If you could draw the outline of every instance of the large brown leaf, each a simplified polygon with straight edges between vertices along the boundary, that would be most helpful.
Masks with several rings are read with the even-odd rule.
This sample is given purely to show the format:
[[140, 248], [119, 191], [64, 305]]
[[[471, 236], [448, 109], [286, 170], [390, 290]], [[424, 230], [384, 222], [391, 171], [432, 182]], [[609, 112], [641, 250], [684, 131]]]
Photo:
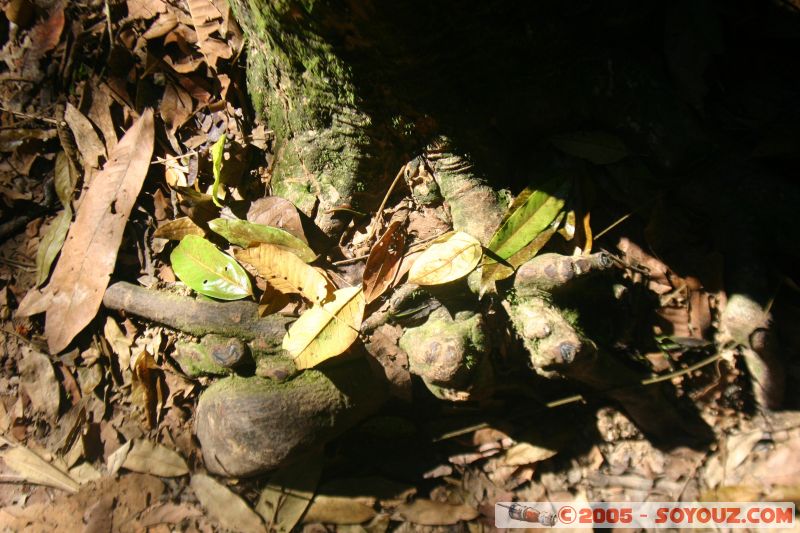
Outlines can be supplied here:
[[405, 243], [405, 235], [399, 221], [395, 221], [389, 227], [385, 233], [374, 245], [367, 260], [363, 276], [364, 295], [368, 304], [379, 297], [393, 283], [403, 256]]
[[148, 108], [109, 154], [109, 160], [85, 193], [67, 237], [47, 291], [54, 295], [46, 317], [45, 332], [51, 353], [59, 353], [92, 320], [98, 309], [115, 264], [124, 229], [149, 167], [154, 141], [153, 112]]

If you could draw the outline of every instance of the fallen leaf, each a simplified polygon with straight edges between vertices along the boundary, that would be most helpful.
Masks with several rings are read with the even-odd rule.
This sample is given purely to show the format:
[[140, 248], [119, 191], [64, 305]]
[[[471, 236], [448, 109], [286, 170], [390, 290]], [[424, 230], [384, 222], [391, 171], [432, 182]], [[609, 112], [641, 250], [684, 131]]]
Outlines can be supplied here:
[[81, 485], [96, 481], [102, 478], [102, 474], [94, 467], [89, 463], [84, 462], [70, 469], [68, 474]]
[[26, 317], [45, 312], [48, 308], [53, 297], [50, 292], [45, 292], [32, 288], [20, 302], [15, 314], [15, 317], [20, 318]]
[[220, 235], [233, 244], [246, 248], [259, 244], [269, 244], [290, 252], [294, 254], [307, 263], [315, 260], [317, 255], [306, 243], [285, 230], [275, 227], [263, 225], [241, 220], [219, 218], [208, 222], [210, 229]]
[[363, 277], [364, 294], [367, 304], [375, 300], [391, 286], [397, 274], [403, 255], [405, 243], [405, 235], [399, 221], [395, 221], [389, 227], [384, 234], [372, 248], [366, 262]]
[[135, 439], [130, 449], [127, 453], [121, 466], [134, 472], [144, 473], [162, 477], [178, 477], [188, 474], [189, 470], [185, 461], [177, 452], [157, 443], [143, 439]]
[[205, 235], [204, 230], [199, 226], [189, 217], [182, 217], [169, 221], [158, 227], [152, 236], [172, 240], [181, 240], [188, 235], [195, 235], [201, 237]]
[[[211, 150], [213, 175], [214, 179], [212, 187], [211, 198], [215, 205], [222, 207], [217, 198], [219, 186], [220, 186], [222, 173], [221, 173], [224, 157], [224, 148], [226, 140], [226, 135], [222, 134], [212, 147]], [[193, 0], [196, 2], [204, 2], [208, 0]]]
[[230, 256], [218, 250], [212, 243], [197, 235], [186, 235], [170, 255], [171, 265], [176, 276], [188, 286], [199, 293], [207, 296], [224, 300], [236, 300], [252, 295], [252, 289], [249, 277], [242, 267]]
[[173, 134], [193, 115], [193, 102], [191, 96], [183, 88], [172, 83], [168, 83], [166, 87], [159, 107], [162, 118], [169, 131]]
[[280, 228], [290, 233], [307, 244], [307, 242], [300, 217], [296, 207], [289, 201], [283, 198], [275, 196], [269, 196], [269, 197], [257, 199], [251, 204], [246, 217], [249, 222]]
[[116, 262], [118, 250], [129, 215], [148, 170], [153, 149], [154, 136], [152, 111], [148, 108], [119, 142], [102, 170], [97, 175], [84, 195], [47, 289], [53, 296], [46, 318], [45, 331], [51, 353], [59, 353], [95, 317]]
[[202, 510], [197, 506], [184, 503], [177, 503], [167, 502], [151, 508], [143, 512], [138, 521], [142, 527], [147, 528], [162, 524], [168, 524], [177, 525], [193, 519], [199, 518], [203, 516]]
[[223, 16], [210, 0], [187, 0], [193, 23], [197, 36], [197, 45], [206, 58], [209, 68], [216, 69], [217, 56], [226, 55], [213, 47], [215, 39], [210, 38], [211, 34], [221, 29]]
[[148, 20], [167, 10], [167, 4], [162, 0], [127, 0], [128, 15], [130, 19], [143, 19]]
[[55, 164], [54, 179], [54, 188], [62, 204], [65, 208], [69, 206], [72, 195], [78, 180], [78, 172], [64, 151], [57, 153]]
[[453, 525], [461, 521], [468, 521], [473, 520], [478, 517], [479, 513], [478, 511], [466, 505], [456, 505], [424, 499], [418, 499], [410, 503], [405, 503], [398, 506], [395, 512], [396, 518], [393, 519], [403, 520], [417, 524], [433, 526], [440, 525]]
[[[494, 266], [499, 263], [493, 256], [507, 261], [520, 252], [529, 259], [544, 245], [551, 235], [548, 230], [563, 208], [566, 198], [570, 182], [562, 178], [556, 178], [538, 189], [529, 188], [524, 190], [511, 205], [504, 220], [486, 247], [492, 254], [487, 253], [482, 275], [482, 285], [510, 275], [514, 271]], [[543, 243], [537, 239], [543, 232], [546, 237]], [[534, 249], [525, 248], [534, 243]]]
[[482, 256], [482, 249], [479, 241], [465, 232], [457, 232], [440, 240], [434, 241], [414, 263], [409, 272], [408, 282], [420, 285], [432, 285], [441, 284], [456, 280], [467, 275], [476, 267]]
[[20, 387], [30, 399], [34, 410], [54, 420], [58, 414], [60, 402], [60, 388], [52, 365], [48, 356], [25, 346], [22, 350], [22, 358], [19, 363], [20, 381]]
[[290, 533], [298, 523], [311, 502], [318, 484], [322, 468], [322, 458], [320, 454], [315, 454], [306, 460], [293, 462], [279, 469], [271, 476], [267, 485], [262, 491], [255, 509], [264, 520], [278, 533]]
[[206, 510], [222, 527], [233, 531], [245, 533], [262, 533], [266, 530], [263, 523], [259, 516], [247, 504], [244, 500], [229, 489], [209, 476], [202, 474], [194, 474], [191, 479], [190, 485], [201, 504]]
[[[106, 463], [106, 467], [110, 475], [115, 475], [123, 465], [133, 445], [133, 441], [128, 441], [122, 445], [109, 455]], [[115, 431], [113, 435], [117, 435]]]
[[320, 272], [304, 262], [294, 254], [271, 244], [261, 244], [261, 245], [236, 252], [235, 255], [238, 260], [253, 266], [268, 283], [277, 290], [286, 293], [299, 293], [312, 302], [319, 303], [328, 299], [331, 289], [330, 281]]
[[350, 524], [360, 524], [372, 519], [376, 515], [376, 511], [371, 507], [364, 504], [356, 499], [337, 496], [316, 495], [303, 518], [303, 523], [320, 523], [341, 525]]
[[288, 295], [276, 289], [267, 282], [264, 291], [259, 300], [259, 316], [264, 316], [275, 313], [286, 307], [290, 300]]
[[304, 312], [300, 317], [288, 330], [283, 340], [283, 348], [293, 356], [298, 370], [310, 368], [345, 351], [358, 337], [365, 306], [365, 300], [360, 285], [335, 291], [334, 300], [323, 305], [313, 307]]
[[49, 486], [74, 493], [79, 490], [79, 484], [67, 474], [46, 461], [33, 452], [22, 446], [18, 446], [0, 453], [0, 457], [6, 465], [21, 475], [25, 481], [29, 483]]
[[147, 40], [156, 39], [164, 36], [174, 29], [178, 24], [178, 19], [176, 13], [171, 12], [159, 14], [158, 17], [144, 33], [142, 37]]
[[152, 429], [157, 427], [159, 415], [164, 402], [162, 383], [160, 382], [159, 369], [152, 354], [149, 350], [145, 349], [140, 351], [138, 355], [132, 364], [131, 381], [131, 391], [130, 396], [132, 404], [139, 408], [144, 412], [148, 428]]
[[556, 455], [557, 451], [523, 442], [515, 445], [507, 450], [502, 460], [502, 464], [510, 466], [522, 466], [531, 464], [548, 459]]
[[99, 160], [106, 157], [106, 150], [104, 145], [90, 120], [71, 104], [66, 104], [64, 119], [72, 132], [79, 151], [83, 159], [84, 165], [98, 169], [100, 165]]
[[587, 160], [594, 164], [601, 165], [611, 164], [620, 161], [629, 155], [627, 148], [622, 140], [617, 136], [601, 131], [580, 131], [566, 134], [556, 135], [550, 138], [553, 145], [564, 153]]
[[49, 276], [51, 267], [53, 262], [60, 251], [66, 238], [72, 218], [72, 210], [67, 203], [65, 208], [53, 219], [41, 239], [38, 247], [35, 261], [36, 267], [36, 287], [40, 286], [46, 281]]

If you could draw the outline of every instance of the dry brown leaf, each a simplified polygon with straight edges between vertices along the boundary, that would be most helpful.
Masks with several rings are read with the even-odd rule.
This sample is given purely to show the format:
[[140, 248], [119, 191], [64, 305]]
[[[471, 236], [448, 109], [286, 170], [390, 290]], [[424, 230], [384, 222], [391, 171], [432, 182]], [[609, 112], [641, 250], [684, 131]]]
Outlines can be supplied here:
[[174, 134], [186, 121], [193, 113], [193, 102], [191, 96], [183, 88], [172, 83], [168, 83], [166, 87], [159, 108], [161, 116], [169, 131]]
[[16, 72], [24, 77], [37, 79], [40, 72], [38, 61], [58, 45], [65, 24], [64, 5], [60, 3], [55, 5], [48, 18], [34, 26], [29, 33], [23, 45], [23, 54], [16, 68]]
[[283, 348], [293, 356], [298, 370], [310, 368], [347, 350], [358, 337], [365, 306], [365, 300], [360, 286], [337, 290], [334, 294], [334, 300], [323, 305], [313, 307], [304, 312], [300, 317], [288, 330], [283, 340]]
[[107, 151], [111, 151], [117, 144], [118, 138], [111, 112], [111, 108], [114, 102], [110, 95], [106, 84], [102, 84], [91, 91], [92, 102], [88, 114], [88, 118], [97, 126], [101, 133], [105, 142]]
[[191, 480], [190, 485], [201, 504], [216, 521], [224, 528], [234, 531], [245, 533], [262, 533], [266, 530], [260, 517], [247, 504], [243, 499], [209, 476], [202, 474], [194, 474]]
[[143, 439], [136, 439], [127, 453], [121, 465], [122, 467], [135, 472], [150, 474], [163, 477], [178, 477], [189, 473], [188, 467], [184, 459], [176, 452], [162, 445]]
[[182, 217], [177, 219], [167, 222], [156, 229], [153, 235], [154, 237], [180, 241], [187, 235], [195, 235], [203, 237], [206, 232], [189, 217]]
[[20, 381], [20, 386], [31, 401], [34, 411], [41, 413], [50, 418], [54, 418], [58, 415], [60, 400], [60, 388], [52, 365], [47, 355], [24, 346], [22, 352], [22, 358], [19, 363]]
[[319, 303], [326, 300], [331, 292], [332, 288], [330, 281], [321, 273], [313, 267], [309, 265], [292, 253], [270, 244], [261, 244], [261, 245], [236, 252], [236, 259], [253, 266], [268, 283], [277, 290], [286, 293], [299, 293], [312, 302]]
[[100, 165], [99, 160], [106, 157], [106, 151], [105, 146], [99, 137], [91, 121], [76, 108], [71, 104], [67, 103], [64, 119], [72, 132], [79, 151], [83, 159], [83, 164], [89, 167], [98, 168]]
[[[217, 60], [219, 57], [220, 47], [214, 44], [215, 39], [210, 38], [211, 34], [221, 29], [222, 25], [222, 15], [210, 0], [187, 0], [193, 23], [197, 36], [197, 44], [206, 59], [208, 66], [215, 70]], [[228, 44], [223, 43], [226, 48]]]
[[154, 142], [153, 113], [149, 108], [119, 142], [106, 164], [84, 195], [47, 289], [53, 296], [51, 304], [47, 311], [45, 331], [51, 353], [57, 353], [64, 349], [71, 341], [95, 316], [115, 265], [119, 247], [128, 218], [148, 170]]
[[34, 288], [34, 289], [29, 290], [20, 302], [15, 314], [15, 317], [22, 318], [45, 312], [48, 308], [53, 297], [50, 292], [44, 292]]
[[364, 293], [367, 304], [373, 301], [383, 294], [391, 285], [394, 281], [402, 260], [405, 244], [405, 235], [400, 221], [395, 221], [389, 227], [384, 234], [373, 247], [367, 260], [363, 276]]
[[157, 18], [143, 35], [143, 38], [149, 40], [162, 37], [175, 28], [178, 24], [178, 20], [176, 14], [172, 12], [161, 13]]
[[376, 514], [375, 510], [356, 499], [338, 496], [316, 495], [310, 505], [303, 518], [303, 523], [319, 523], [343, 525], [348, 524], [360, 524], [372, 519]]
[[140, 352], [132, 364], [131, 397], [131, 403], [144, 411], [148, 429], [152, 429], [157, 427], [160, 412], [165, 400], [163, 386], [159, 373], [159, 368], [149, 350], [145, 349]]
[[418, 499], [410, 503], [404, 503], [397, 508], [395, 514], [397, 518], [393, 517], [393, 519], [405, 520], [416, 524], [433, 526], [440, 525], [452, 525], [462, 521], [469, 521], [475, 519], [479, 515], [478, 511], [466, 505], [455, 505], [424, 499]]
[[290, 300], [286, 294], [274, 288], [267, 282], [264, 291], [259, 300], [259, 316], [264, 316], [278, 312], [289, 304]]
[[250, 222], [270, 226], [278, 227], [290, 233], [308, 245], [308, 242], [305, 236], [299, 214], [295, 206], [287, 200], [276, 196], [271, 196], [259, 199], [253, 202], [248, 211], [246, 219]]
[[522, 466], [531, 464], [548, 459], [556, 455], [557, 451], [523, 442], [515, 445], [506, 451], [505, 455], [501, 461], [503, 465], [512, 466]]
[[161, 13], [166, 12], [167, 8], [167, 4], [162, 0], [127, 0], [128, 16], [132, 19], [143, 19], [147, 20], [152, 18]]
[[0, 456], [8, 467], [19, 473], [25, 481], [29, 483], [49, 486], [74, 493], [78, 491], [80, 485], [67, 474], [46, 461], [33, 452], [22, 446], [17, 446], [1, 453]]

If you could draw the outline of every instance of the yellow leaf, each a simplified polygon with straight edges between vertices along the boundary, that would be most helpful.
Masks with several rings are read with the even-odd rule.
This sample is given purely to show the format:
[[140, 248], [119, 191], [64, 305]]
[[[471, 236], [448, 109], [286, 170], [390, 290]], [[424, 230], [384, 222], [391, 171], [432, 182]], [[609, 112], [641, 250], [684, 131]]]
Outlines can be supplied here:
[[289, 329], [283, 340], [283, 348], [294, 357], [296, 366], [300, 370], [313, 367], [325, 360], [340, 354], [346, 350], [358, 337], [365, 306], [365, 298], [360, 285], [335, 291], [334, 300], [321, 306], [316, 306], [303, 313], [300, 317]]
[[332, 286], [330, 282], [324, 275], [292, 253], [270, 244], [262, 244], [256, 247], [246, 249], [235, 253], [236, 258], [240, 261], [253, 266], [264, 279], [275, 289], [284, 293], [299, 293], [312, 302], [317, 303], [325, 301], [331, 292]]
[[420, 285], [433, 285], [446, 283], [458, 279], [467, 275], [476, 267], [482, 256], [482, 249], [478, 240], [464, 232], [457, 232], [440, 242], [436, 242], [423, 252], [413, 265], [409, 273], [409, 282]]

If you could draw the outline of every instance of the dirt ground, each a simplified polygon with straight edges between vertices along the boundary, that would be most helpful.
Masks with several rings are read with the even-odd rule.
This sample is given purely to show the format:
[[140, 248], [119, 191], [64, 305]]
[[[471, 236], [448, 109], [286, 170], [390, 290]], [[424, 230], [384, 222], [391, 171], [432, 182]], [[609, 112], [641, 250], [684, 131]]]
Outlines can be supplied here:
[[[0, 92], [0, 321], [0, 531], [289, 531], [493, 531], [496, 501], [800, 501], [800, 407], [794, 386], [800, 378], [800, 368], [793, 344], [786, 344], [788, 388], [783, 410], [763, 410], [753, 395], [747, 371], [734, 350], [722, 350], [709, 334], [728, 295], [709, 280], [721, 276], [719, 257], [686, 253], [710, 272], [704, 280], [680, 275], [654, 254], [630, 242], [619, 228], [610, 228], [603, 242], [624, 260], [618, 276], [658, 300], [654, 319], [643, 326], [659, 342], [643, 345], [639, 356], [713, 431], [713, 442], [695, 446], [653, 444], [612, 401], [586, 394], [576, 402], [569, 390], [556, 387], [528, 405], [494, 401], [480, 406], [455, 407], [431, 400], [401, 402], [423, 389], [399, 366], [393, 379], [396, 396], [376, 415], [327, 445], [306, 494], [281, 496], [282, 482], [315, 468], [305, 463], [253, 478], [233, 479], [207, 475], [193, 423], [197, 398], [211, 378], [189, 376], [174, 358], [175, 344], [188, 336], [147, 320], [99, 307], [74, 336], [64, 332], [85, 313], [81, 307], [56, 315], [41, 297], [73, 219], [97, 177], [108, 178], [108, 162], [149, 106], [157, 111], [149, 141], [155, 146], [142, 168], [141, 187], [121, 225], [108, 224], [114, 279], [161, 289], [177, 286], [170, 256], [174, 241], [197, 230], [191, 219], [209, 208], [214, 178], [212, 148], [223, 133], [227, 138], [223, 188], [231, 201], [249, 204], [269, 191], [273, 141], [271, 129], [252, 115], [244, 79], [244, 39], [224, 0], [93, 2], [60, 3], [2, 0]], [[415, 208], [402, 190], [378, 213], [371, 213], [344, 233], [335, 277], [359, 278], [373, 243], [370, 228], [404, 213], [418, 242], [428, 241], [449, 229], [440, 211]], [[788, 324], [798, 323], [797, 285], [789, 277], [774, 299]], [[398, 359], [399, 326], [385, 325], [374, 339], [393, 362]], [[296, 299], [283, 302], [283, 314], [296, 315], [305, 305]], [[277, 209], [293, 221], [294, 206], [279, 203]], [[669, 324], [670, 335], [662, 334], [652, 324]]]

